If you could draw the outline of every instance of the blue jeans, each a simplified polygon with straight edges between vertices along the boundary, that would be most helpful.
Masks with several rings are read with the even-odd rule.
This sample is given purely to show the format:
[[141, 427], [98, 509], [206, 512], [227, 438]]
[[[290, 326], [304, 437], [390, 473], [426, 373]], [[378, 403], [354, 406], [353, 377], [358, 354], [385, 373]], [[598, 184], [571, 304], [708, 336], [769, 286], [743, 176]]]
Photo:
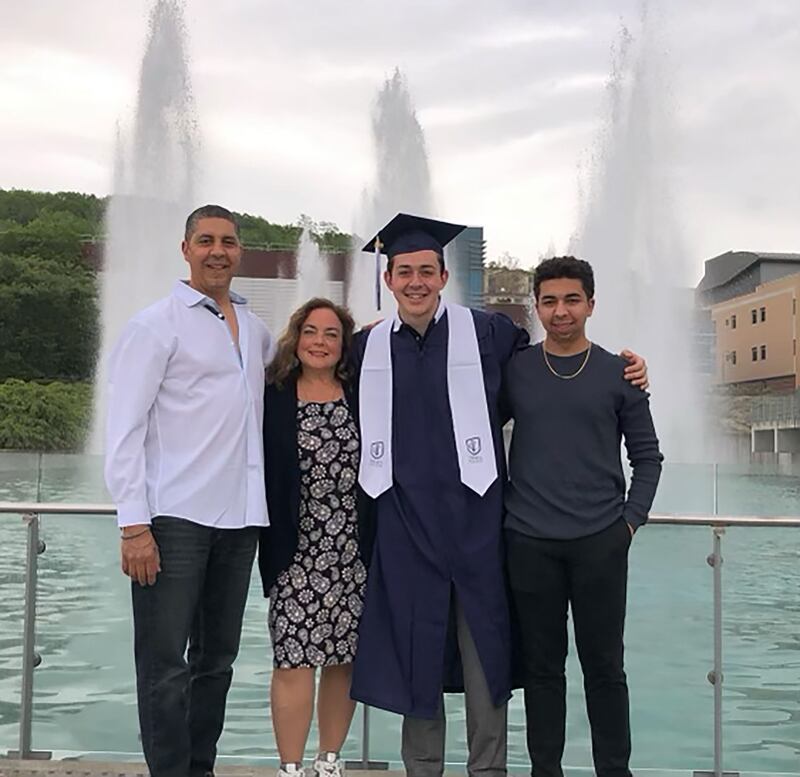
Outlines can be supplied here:
[[160, 552], [161, 570], [153, 587], [132, 584], [134, 643], [139, 717], [143, 752], [152, 777], [199, 777], [213, 772], [217, 743], [223, 727], [226, 699], [239, 646], [243, 614], [259, 532], [254, 526], [240, 529], [215, 529], [172, 517], [155, 517], [151, 527]]

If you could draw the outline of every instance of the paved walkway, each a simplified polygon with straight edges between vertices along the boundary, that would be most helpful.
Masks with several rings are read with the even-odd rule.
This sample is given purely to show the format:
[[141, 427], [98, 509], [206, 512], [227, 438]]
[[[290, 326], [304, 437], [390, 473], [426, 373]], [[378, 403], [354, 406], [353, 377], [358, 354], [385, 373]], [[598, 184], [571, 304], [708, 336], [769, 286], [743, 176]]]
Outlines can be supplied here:
[[[0, 777], [148, 777], [148, 773], [143, 763], [105, 762], [95, 762], [80, 760], [63, 760], [21, 761], [0, 759]], [[231, 766], [221, 765], [215, 771], [216, 777], [275, 777], [276, 769], [265, 767]], [[404, 773], [397, 771], [365, 771], [347, 770], [351, 777], [404, 777]]]
[[[77, 760], [18, 761], [14, 760], [0, 760], [0, 777], [149, 777], [144, 763], [104, 762], [96, 762]], [[231, 766], [224, 766], [216, 770], [216, 777], [275, 777], [275, 768]]]

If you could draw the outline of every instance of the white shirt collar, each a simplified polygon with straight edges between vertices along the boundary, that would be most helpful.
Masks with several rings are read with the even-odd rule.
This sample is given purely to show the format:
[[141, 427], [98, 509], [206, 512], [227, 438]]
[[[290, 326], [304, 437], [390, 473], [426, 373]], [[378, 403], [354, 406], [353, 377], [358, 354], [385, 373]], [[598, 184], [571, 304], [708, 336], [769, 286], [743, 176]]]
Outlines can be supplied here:
[[[184, 280], [177, 280], [173, 287], [172, 293], [176, 297], [188, 307], [207, 302], [216, 305], [212, 299], [190, 286], [188, 281]], [[246, 299], [230, 289], [229, 294], [232, 304], [246, 304]]]
[[[433, 319], [435, 323], [438, 323], [446, 310], [446, 304], [440, 296], [436, 312]], [[395, 314], [394, 323], [392, 329], [393, 333], [399, 330], [403, 323], [399, 315], [399, 310]]]

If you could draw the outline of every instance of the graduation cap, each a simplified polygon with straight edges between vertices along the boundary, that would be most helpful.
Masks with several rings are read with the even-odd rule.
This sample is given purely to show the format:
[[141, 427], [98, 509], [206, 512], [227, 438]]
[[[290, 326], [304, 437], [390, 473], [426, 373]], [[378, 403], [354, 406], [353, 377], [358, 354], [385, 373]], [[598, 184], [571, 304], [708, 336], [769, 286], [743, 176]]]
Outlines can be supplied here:
[[444, 247], [462, 232], [466, 226], [403, 213], [399, 213], [374, 236], [361, 250], [375, 253], [376, 282], [375, 290], [377, 310], [380, 310], [381, 255], [386, 254], [389, 260], [400, 254], [433, 249], [439, 256], [444, 256]]

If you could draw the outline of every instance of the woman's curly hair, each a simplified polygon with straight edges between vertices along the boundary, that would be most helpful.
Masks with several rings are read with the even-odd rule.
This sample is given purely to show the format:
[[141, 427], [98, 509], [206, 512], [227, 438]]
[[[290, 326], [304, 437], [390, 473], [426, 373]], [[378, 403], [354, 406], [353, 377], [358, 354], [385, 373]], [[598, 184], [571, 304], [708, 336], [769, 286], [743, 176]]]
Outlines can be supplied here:
[[300, 372], [300, 364], [296, 352], [302, 328], [309, 315], [315, 310], [325, 308], [334, 312], [342, 325], [342, 354], [335, 368], [335, 376], [343, 383], [349, 379], [350, 375], [349, 363], [354, 329], [354, 320], [348, 309], [335, 303], [328, 299], [316, 297], [309, 300], [297, 309], [291, 316], [285, 330], [278, 340], [276, 355], [267, 370], [267, 382], [282, 388], [286, 381]]

